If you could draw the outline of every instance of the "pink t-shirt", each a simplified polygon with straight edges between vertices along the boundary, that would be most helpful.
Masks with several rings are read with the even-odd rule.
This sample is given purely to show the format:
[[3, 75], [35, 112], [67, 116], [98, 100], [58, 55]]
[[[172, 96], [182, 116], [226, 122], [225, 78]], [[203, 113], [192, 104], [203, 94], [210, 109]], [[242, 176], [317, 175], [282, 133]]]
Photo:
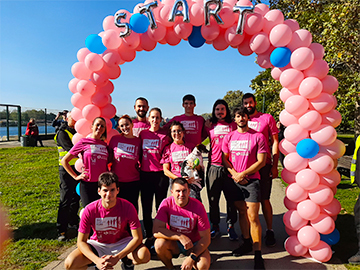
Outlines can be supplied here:
[[152, 172], [163, 171], [163, 167], [161, 163], [160, 163], [164, 148], [170, 143], [170, 138], [166, 135], [167, 131], [161, 129], [156, 132], [152, 132], [149, 130], [144, 130], [140, 133], [140, 137], [142, 144], [142, 151], [141, 170], [147, 172]]
[[121, 135], [117, 135], [112, 137], [109, 143], [109, 147], [112, 153], [112, 165], [111, 169], [118, 177], [120, 182], [131, 182], [140, 180], [140, 174], [139, 170], [140, 164], [139, 160], [140, 156], [141, 142], [140, 138], [127, 138]]
[[134, 206], [125, 199], [117, 198], [117, 202], [115, 206], [109, 209], [107, 209], [102, 206], [101, 199], [94, 201], [86, 206], [82, 215], [79, 226], [79, 232], [86, 234], [90, 233], [91, 229], [95, 232], [90, 238], [101, 243], [112, 244], [126, 237], [130, 236], [127, 230], [128, 224], [131, 230], [137, 229], [141, 226]]
[[149, 129], [150, 127], [150, 123], [148, 121], [144, 122], [138, 120], [138, 119], [134, 119], [132, 120], [133, 124], [133, 135], [137, 137], [139, 137], [140, 132], [143, 130]]
[[193, 243], [199, 241], [200, 239], [199, 231], [209, 230], [210, 226], [206, 211], [202, 203], [196, 199], [189, 197], [189, 202], [185, 207], [181, 207], [176, 204], [174, 198], [171, 196], [162, 201], [155, 218], [161, 221], [166, 223], [171, 231], [177, 232], [185, 235], [190, 238]]
[[211, 165], [222, 166], [222, 143], [225, 136], [226, 135], [231, 132], [237, 129], [237, 126], [235, 122], [228, 123], [224, 121], [219, 121], [215, 124], [211, 124], [211, 128], [206, 128], [211, 144], [211, 148], [209, 154], [209, 160], [211, 160]]
[[183, 115], [176, 116], [169, 121], [169, 123], [164, 127], [169, 129], [171, 122], [176, 121], [182, 123], [185, 129], [185, 133], [184, 140], [191, 148], [192, 149], [197, 145], [201, 143], [206, 137], [206, 131], [204, 127], [205, 120], [202, 116], [196, 115], [190, 116], [186, 116], [185, 114], [181, 114]]
[[180, 163], [182, 163], [185, 159], [192, 151], [188, 146], [187, 143], [183, 144], [184, 145], [179, 145], [173, 142], [171, 145], [166, 146], [166, 147], [162, 156], [161, 162], [162, 164], [169, 163], [170, 163], [171, 171], [174, 174], [179, 177], [181, 177], [181, 168]]
[[[233, 166], [236, 172], [241, 172], [245, 170], [255, 163], [257, 162], [257, 153], [266, 153], [265, 138], [263, 134], [257, 132], [250, 128], [247, 132], [241, 133], [236, 130], [232, 132], [225, 136], [222, 147], [222, 151], [226, 154], [229, 154], [229, 160]], [[259, 171], [255, 173], [247, 176], [250, 179], [260, 179]]]
[[270, 139], [272, 135], [277, 134], [279, 133], [278, 128], [277, 130], [275, 119], [270, 114], [266, 114], [261, 112], [258, 112], [257, 114], [252, 117], [249, 118], [248, 124], [249, 128], [251, 128], [257, 131], [257, 132], [261, 132], [265, 137], [266, 148], [267, 152], [267, 164], [271, 164], [271, 157], [270, 144], [269, 139]]
[[83, 181], [91, 182], [97, 182], [99, 177], [101, 173], [108, 171], [107, 165], [108, 163], [109, 154], [107, 146], [104, 141], [90, 138], [81, 138], [79, 142], [75, 144], [69, 152], [71, 154], [75, 156], [82, 155], [82, 158], [85, 169], [87, 170], [88, 178]]

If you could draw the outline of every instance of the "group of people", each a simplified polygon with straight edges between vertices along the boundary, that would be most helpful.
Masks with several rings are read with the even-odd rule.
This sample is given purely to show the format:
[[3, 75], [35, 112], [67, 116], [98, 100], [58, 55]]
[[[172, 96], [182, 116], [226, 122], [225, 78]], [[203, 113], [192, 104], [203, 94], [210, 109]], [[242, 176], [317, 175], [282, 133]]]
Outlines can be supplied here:
[[[162, 126], [162, 111], [158, 108], [149, 109], [148, 101], [144, 98], [137, 98], [134, 108], [138, 118], [133, 120], [127, 115], [121, 116], [118, 122], [120, 134], [106, 140], [106, 121], [100, 117], [94, 119], [89, 136], [72, 145], [71, 139], [75, 132], [74, 128], [75, 122], [68, 113], [56, 136], [59, 153], [60, 199], [57, 223], [59, 234], [59, 240], [65, 240], [67, 228], [78, 225], [79, 196], [75, 192], [76, 185], [80, 182], [80, 200], [85, 208], [81, 216], [78, 233], [78, 248], [69, 255], [65, 262], [66, 269], [86, 269], [92, 262], [99, 269], [111, 269], [121, 259], [125, 269], [133, 269], [133, 265], [149, 262], [151, 255], [156, 253], [167, 269], [174, 269], [171, 259], [182, 254], [187, 256], [182, 265], [181, 269], [209, 269], [211, 260], [208, 248], [212, 239], [219, 235], [220, 211], [218, 206], [222, 190], [227, 202], [227, 219], [229, 240], [239, 240], [234, 228], [238, 214], [243, 243], [231, 253], [237, 257], [255, 250], [254, 269], [265, 269], [261, 253], [262, 232], [259, 217], [259, 209], [261, 204], [267, 226], [265, 241], [267, 246], [274, 246], [276, 242], [272, 228], [272, 209], [270, 199], [272, 176], [277, 177], [278, 149], [278, 132], [274, 118], [270, 115], [258, 112], [254, 95], [246, 93], [243, 97], [243, 106], [234, 110], [233, 120], [227, 103], [223, 100], [217, 100], [213, 106], [212, 115], [209, 121], [194, 113], [196, 104], [194, 95], [187, 95], [183, 97], [184, 114], [175, 117]], [[209, 161], [205, 176], [203, 167], [198, 164], [192, 164], [198, 171], [202, 181], [183, 174], [183, 163], [188, 155], [208, 137], [210, 141]], [[209, 219], [199, 196], [195, 196], [191, 189], [194, 184], [200, 184], [200, 189], [206, 185], [210, 209]], [[138, 218], [138, 203], [140, 193], [143, 216], [143, 226], [142, 230]], [[74, 165], [79, 155], [82, 160], [82, 171], [76, 172]], [[157, 213], [153, 221], [152, 211], [154, 196]], [[167, 198], [169, 187], [172, 195]], [[142, 231], [146, 239], [143, 245]]]

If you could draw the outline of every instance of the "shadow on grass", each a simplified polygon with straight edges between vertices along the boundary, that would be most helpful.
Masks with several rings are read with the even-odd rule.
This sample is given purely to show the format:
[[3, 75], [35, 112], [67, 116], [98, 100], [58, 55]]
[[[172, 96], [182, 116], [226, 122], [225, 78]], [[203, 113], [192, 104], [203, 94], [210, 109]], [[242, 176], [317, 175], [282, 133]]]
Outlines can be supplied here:
[[37, 223], [29, 225], [22, 226], [20, 227], [16, 230], [14, 230], [13, 235], [15, 241], [32, 238], [33, 239], [37, 238], [42, 239], [52, 240], [57, 238], [57, 233], [56, 224], [54, 223], [43, 222], [41, 223]]

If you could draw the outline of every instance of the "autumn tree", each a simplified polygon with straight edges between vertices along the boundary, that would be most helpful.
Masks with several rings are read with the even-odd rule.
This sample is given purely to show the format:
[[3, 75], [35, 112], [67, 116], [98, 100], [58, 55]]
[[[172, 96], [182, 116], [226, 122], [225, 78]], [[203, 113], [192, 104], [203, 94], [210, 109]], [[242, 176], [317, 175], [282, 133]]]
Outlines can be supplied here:
[[235, 107], [236, 108], [242, 104], [242, 96], [244, 95], [242, 91], [240, 90], [237, 90], [233, 91], [228, 91], [224, 97], [223, 99], [227, 102], [230, 110], [231, 113]]
[[[269, 3], [271, 9], [278, 9], [283, 12], [285, 19], [295, 19], [299, 24], [301, 29], [306, 29], [312, 33], [313, 42], [319, 43], [324, 47], [325, 51], [324, 59], [329, 65], [329, 74], [337, 78], [339, 82], [339, 89], [333, 94], [337, 97], [338, 103], [337, 110], [341, 113], [343, 120], [338, 129], [343, 130], [355, 127], [356, 133], [359, 134], [360, 114], [359, 105], [360, 77], [360, 41], [359, 24], [360, 0], [354, 0], [350, 1], [342, 0], [320, 0], [316, 1], [310, 0], [270, 0]], [[283, 108], [283, 104], [279, 99], [279, 93], [282, 87], [279, 82], [273, 80], [270, 74], [270, 70], [265, 70], [252, 81], [251, 88], [255, 90], [256, 96], [265, 96], [266, 104], [266, 112], [277, 116]]]

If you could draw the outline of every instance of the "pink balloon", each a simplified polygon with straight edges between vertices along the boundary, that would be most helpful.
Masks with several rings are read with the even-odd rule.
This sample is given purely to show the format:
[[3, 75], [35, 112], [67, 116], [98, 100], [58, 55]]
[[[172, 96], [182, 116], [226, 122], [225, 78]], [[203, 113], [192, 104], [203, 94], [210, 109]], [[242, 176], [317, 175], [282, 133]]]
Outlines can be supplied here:
[[312, 41], [312, 37], [311, 33], [307, 30], [303, 29], [300, 29], [293, 32], [292, 39], [288, 45], [286, 46], [292, 51], [293, 51], [301, 47], [309, 47]]
[[70, 91], [74, 94], [75, 93], [77, 93], [77, 85], [80, 80], [76, 78], [74, 78], [68, 83], [68, 87]]
[[284, 214], [283, 217], [283, 221], [286, 227], [294, 231], [297, 231], [308, 223], [308, 221], [304, 219], [300, 216], [296, 210], [290, 210]]
[[260, 3], [261, 4], [257, 4], [254, 9], [254, 13], [257, 13], [263, 16], [270, 10], [268, 6], [266, 4]]
[[92, 71], [98, 71], [102, 69], [104, 65], [104, 62], [101, 56], [95, 53], [89, 53], [85, 58], [84, 62], [87, 68]]
[[321, 93], [318, 97], [309, 100], [310, 104], [310, 108], [311, 107], [319, 112], [319, 113], [324, 114], [329, 112], [333, 109], [334, 103], [332, 96], [326, 93]]
[[263, 53], [268, 50], [270, 46], [270, 42], [267, 34], [263, 32], [262, 32], [255, 34], [250, 40], [250, 44], [249, 42], [250, 47], [255, 53], [259, 54]]
[[308, 160], [302, 157], [296, 153], [289, 153], [284, 159], [284, 164], [285, 168], [292, 172], [296, 173], [297, 172], [301, 170], [306, 168], [308, 165]]
[[105, 85], [108, 81], [109, 76], [103, 71], [99, 71], [91, 74], [91, 82], [97, 86], [99, 86], [100, 87]]
[[317, 59], [322, 59], [324, 55], [325, 51], [324, 47], [321, 44], [317, 43], [313, 43], [308, 47], [313, 51], [314, 55], [314, 59], [316, 60]]
[[186, 23], [182, 21], [178, 22], [175, 22], [174, 26], [173, 27], [174, 31], [179, 38], [184, 39], [188, 38], [192, 32], [192, 25], [188, 23]]
[[329, 71], [329, 67], [326, 61], [318, 59], [319, 60], [314, 60], [312, 65], [308, 68], [303, 71], [305, 76], [308, 77], [316, 77], [320, 79], [320, 80], [324, 78], [325, 78]]
[[97, 92], [91, 97], [91, 101], [92, 103], [100, 108], [104, 107], [104, 106], [110, 102], [110, 97], [109, 95], [102, 92]]
[[233, 25], [233, 26], [227, 29], [225, 33], [225, 39], [227, 43], [231, 46], [233, 46], [237, 47], [244, 39], [244, 35], [240, 35], [236, 33], [236, 31], [237, 25]]
[[294, 32], [296, 31], [299, 30], [299, 25], [297, 21], [293, 19], [288, 19], [284, 21], [284, 24], [288, 26], [289, 26], [293, 33]]
[[123, 47], [127, 47], [128, 48], [133, 49], [137, 48], [140, 43], [140, 36], [139, 34], [132, 31], [130, 35], [124, 38], [122, 38], [122, 42], [120, 47], [119, 48]]
[[71, 102], [73, 106], [78, 108], [81, 109], [85, 106], [90, 103], [90, 97], [84, 96], [78, 93], [75, 93], [71, 98]]
[[257, 13], [252, 13], [254, 14], [248, 14], [246, 18], [245, 23], [244, 32], [249, 35], [253, 35], [259, 33], [262, 29], [264, 25], [264, 21], [265, 22], [262, 15]]
[[82, 114], [82, 110], [76, 107], [74, 107], [71, 111], [71, 116], [73, 120], [77, 121], [82, 118], [83, 118]]
[[109, 118], [110, 119], [114, 117], [116, 113], [116, 109], [114, 105], [109, 103], [108, 104], [101, 108], [101, 116], [105, 118]]
[[298, 203], [292, 201], [287, 197], [285, 195], [284, 199], [284, 203], [285, 207], [289, 210], [296, 210], [297, 206]]
[[195, 26], [201, 26], [203, 23], [204, 25], [204, 8], [202, 4], [198, 2], [195, 2], [191, 7], [189, 12], [190, 20], [191, 24]]
[[174, 46], [180, 43], [181, 39], [181, 38], [178, 37], [175, 32], [173, 28], [172, 27], [168, 27], [167, 30], [165, 38], [167, 43], [172, 46]]
[[276, 47], [283, 47], [285, 46], [291, 41], [292, 37], [292, 31], [290, 27], [288, 25], [284, 24], [279, 24], [275, 26], [274, 26], [270, 32], [269, 37], [269, 39], [272, 45]]
[[288, 98], [297, 94], [296, 92], [293, 92], [286, 88], [282, 88], [280, 92], [280, 96], [279, 94], [281, 100], [285, 103]]
[[252, 54], [253, 52], [250, 47], [250, 37], [248, 36], [246, 36], [242, 43], [238, 46], [238, 50], [240, 54], [244, 56], [248, 56]]
[[296, 183], [301, 187], [306, 190], [310, 190], [315, 188], [319, 185], [320, 181], [320, 178], [318, 174], [310, 169], [303, 169], [296, 174]]
[[294, 236], [291, 236], [285, 240], [285, 245], [284, 243], [285, 248], [290, 255], [295, 256], [303, 256], [307, 253], [308, 249], [301, 244], [298, 239], [297, 236], [293, 235]]
[[331, 173], [320, 175], [320, 184], [327, 186], [331, 187], [329, 188], [335, 187], [339, 184], [341, 180], [341, 176], [339, 172], [335, 169], [330, 172]]
[[317, 218], [320, 214], [320, 209], [319, 205], [308, 199], [298, 203], [297, 208], [298, 214], [303, 218], [306, 220], [312, 220]]
[[122, 41], [122, 40], [120, 37], [118, 32], [114, 30], [110, 29], [105, 31], [103, 36], [102, 37], [102, 41], [104, 45], [107, 49], [116, 49], [121, 45]]
[[296, 145], [285, 139], [284, 139], [280, 141], [279, 145], [279, 149], [284, 155], [288, 155], [289, 153], [296, 152]]
[[74, 77], [79, 78], [77, 79], [82, 79], [87, 80], [90, 78], [91, 72], [86, 66], [83, 62], [78, 62], [72, 65], [71, 71]]
[[114, 129], [111, 129], [107, 131], [107, 136], [106, 141], [109, 143], [112, 137], [120, 134], [119, 133], [118, 131]]
[[101, 93], [109, 95], [114, 91], [114, 86], [112, 82], [111, 81], [107, 81], [109, 82], [104, 86], [100, 87], [96, 87], [98, 93]]
[[309, 110], [300, 117], [298, 121], [300, 126], [305, 129], [307, 130], [311, 130], [316, 129], [320, 126], [322, 122], [322, 118], [321, 114], [314, 110]]
[[90, 105], [86, 105], [82, 110], [82, 114], [86, 120], [91, 121], [97, 117], [99, 117], [101, 113], [100, 108], [92, 104], [88, 104]]
[[315, 246], [311, 248], [309, 248], [309, 252], [312, 257], [318, 261], [322, 262], [326, 262], [330, 260], [332, 256], [332, 250], [328, 244], [322, 241], [319, 241], [318, 245]]
[[204, 39], [208, 41], [212, 41], [212, 40], [216, 39], [220, 32], [220, 28], [216, 22], [213, 21], [212, 20], [208, 26], [204, 25], [201, 28], [201, 33]]
[[279, 81], [280, 79], [281, 74], [282, 72], [279, 68], [275, 67], [273, 69], [272, 67], [271, 75], [275, 81], [276, 80]]
[[[110, 16], [107, 16], [103, 21], [103, 25], [102, 23], [104, 31], [110, 30], [114, 30], [120, 33], [120, 28], [119, 28], [114, 24], [114, 20], [115, 20], [114, 16], [108, 15]], [[129, 19], [130, 14], [128, 11], [128, 14], [126, 18]], [[122, 21], [124, 21], [123, 19]]]
[[149, 34], [147, 33], [143, 33], [140, 38], [140, 44], [145, 51], [151, 51], [156, 48], [157, 42], [150, 38]]
[[81, 160], [80, 158], [76, 160], [75, 165], [75, 169], [80, 173], [82, 173], [83, 167], [83, 163], [82, 158]]
[[315, 98], [318, 96], [319, 96], [323, 89], [323, 87], [322, 83], [318, 78], [314, 77], [306, 77], [301, 83], [299, 87], [299, 91], [300, 95], [306, 98], [311, 99]]
[[309, 108], [309, 104], [308, 100], [304, 97], [299, 95], [293, 95], [286, 100], [285, 105], [285, 110], [291, 114], [295, 116], [299, 116], [304, 114], [308, 109]]
[[86, 136], [90, 133], [91, 133], [91, 126], [92, 122], [85, 119], [86, 118], [81, 118], [83, 119], [78, 120], [75, 125], [75, 128], [77, 132], [85, 137]]
[[271, 68], [272, 66], [270, 59], [271, 52], [276, 48], [270, 45], [270, 47], [263, 53], [258, 55], [256, 61], [260, 67], [267, 69], [267, 68]]
[[320, 174], [326, 174], [332, 171], [334, 167], [334, 163], [333, 159], [329, 156], [322, 153], [318, 153], [316, 156], [310, 159], [308, 164], [311, 169]]
[[105, 72], [108, 77], [108, 78], [113, 80], [118, 78], [121, 74], [121, 68], [118, 66], [109, 67], [105, 65], [103, 71], [105, 71]]
[[79, 142], [79, 140], [85, 137], [86, 136], [84, 136], [79, 133], [75, 133], [72, 139], [72, 141], [73, 145], [74, 145]]
[[157, 21], [157, 28], [155, 29], [151, 29], [150, 26], [147, 32], [147, 33], [150, 39], [151, 39], [156, 42], [160, 41], [160, 40], [164, 39], [164, 38], [166, 34], [166, 27], [161, 24]]
[[339, 214], [341, 210], [341, 205], [339, 201], [335, 198], [333, 198], [333, 200], [327, 205], [321, 206], [321, 210], [322, 212], [327, 214], [331, 216], [334, 216]]
[[281, 173], [281, 176], [282, 180], [289, 184], [295, 183], [296, 179], [296, 174], [290, 171], [285, 168], [284, 168]]
[[228, 48], [229, 46], [228, 42], [227, 44], [224, 34], [225, 36], [225, 30], [222, 29], [222, 30], [218, 36], [214, 41], [213, 39], [213, 46], [216, 50], [221, 51], [222, 51]]
[[315, 188], [309, 191], [308, 193], [311, 200], [312, 201], [319, 205], [328, 205], [333, 200], [334, 196], [334, 194], [332, 190], [328, 187], [324, 185], [320, 184]]
[[314, 60], [314, 55], [311, 49], [306, 47], [301, 47], [295, 50], [294, 50], [291, 56], [290, 62], [292, 67], [299, 70], [304, 70], [310, 67], [312, 64]]
[[319, 244], [320, 240], [320, 234], [311, 226], [307, 225], [307, 226], [302, 227], [298, 232], [297, 236], [300, 243], [304, 246], [310, 248], [314, 247]]
[[124, 63], [125, 63], [125, 61], [121, 59], [121, 58], [117, 50], [106, 50], [102, 55], [102, 57], [107, 66], [112, 67], [120, 65]]
[[223, 5], [219, 13], [219, 15], [222, 19], [223, 20], [223, 24], [218, 25], [222, 28], [226, 29], [232, 26], [235, 22], [237, 18], [235, 17], [237, 16], [233, 11], [233, 7], [229, 6]]
[[337, 100], [336, 96], [332, 95], [331, 94], [331, 98], [333, 99], [333, 104], [332, 109], [335, 109], [336, 108], [338, 103], [337, 104]]
[[335, 93], [338, 88], [339, 84], [338, 80], [334, 77], [330, 75], [326, 75], [321, 81], [323, 85], [323, 92], [326, 93], [331, 94]]
[[285, 225], [285, 230], [288, 235], [291, 236], [296, 236], [297, 238], [297, 231], [292, 230], [286, 226]]
[[333, 159], [337, 159], [336, 160], [343, 156], [345, 154], [346, 150], [345, 144], [341, 141], [337, 139], [332, 143], [332, 144], [324, 146], [320, 145], [320, 149], [319, 152], [328, 155]]
[[294, 144], [296, 144], [300, 141], [306, 138], [308, 138], [308, 131], [304, 129], [298, 124], [293, 124], [291, 125], [290, 125], [285, 129], [284, 134], [285, 139]]
[[122, 59], [127, 62], [130, 62], [134, 60], [136, 56], [136, 51], [133, 49], [128, 48], [120, 46], [118, 52], [121, 58]]
[[77, 55], [77, 59], [80, 61], [78, 62], [84, 62], [86, 56], [90, 53], [92, 53], [86, 48], [82, 48], [78, 51]]
[[296, 69], [291, 68], [286, 70], [285, 70], [281, 73], [280, 78], [280, 82], [282, 86], [289, 89], [293, 89], [298, 88], [300, 84], [304, 78], [304, 74], [300, 71]]
[[92, 96], [95, 92], [95, 86], [91, 81], [85, 80], [80, 80], [76, 86], [77, 92], [83, 96], [87, 96], [88, 97]]
[[252, 6], [252, 2], [248, 0], [240, 0], [238, 1], [237, 1], [236, 5], [241, 6]]
[[323, 213], [320, 213], [318, 217], [314, 219], [311, 220], [310, 223], [319, 233], [324, 234], [330, 234], [335, 228], [335, 223], [333, 219], [328, 215]]
[[275, 26], [284, 22], [284, 16], [280, 10], [274, 9], [269, 11], [264, 15], [264, 22], [263, 31], [267, 33], [270, 33], [271, 29]]
[[171, 13], [172, 7], [172, 5], [169, 5], [165, 4], [161, 9], [159, 15], [160, 15], [159, 18], [158, 18], [162, 25], [166, 26], [167, 27], [172, 27], [174, 24], [174, 22], [170, 22], [168, 19]]
[[318, 128], [314, 129], [310, 132], [310, 137], [320, 145], [322, 145], [324, 146], [332, 144], [336, 140], [337, 136], [336, 130], [330, 125], [320, 125]]
[[110, 119], [105, 117], [104, 118], [106, 122], [106, 126], [108, 132], [109, 131], [112, 129], [112, 125], [113, 125]]
[[308, 198], [308, 194], [306, 190], [305, 190], [296, 183], [291, 183], [286, 189], [286, 195], [288, 198], [290, 200], [294, 202], [299, 202], [304, 200]]

